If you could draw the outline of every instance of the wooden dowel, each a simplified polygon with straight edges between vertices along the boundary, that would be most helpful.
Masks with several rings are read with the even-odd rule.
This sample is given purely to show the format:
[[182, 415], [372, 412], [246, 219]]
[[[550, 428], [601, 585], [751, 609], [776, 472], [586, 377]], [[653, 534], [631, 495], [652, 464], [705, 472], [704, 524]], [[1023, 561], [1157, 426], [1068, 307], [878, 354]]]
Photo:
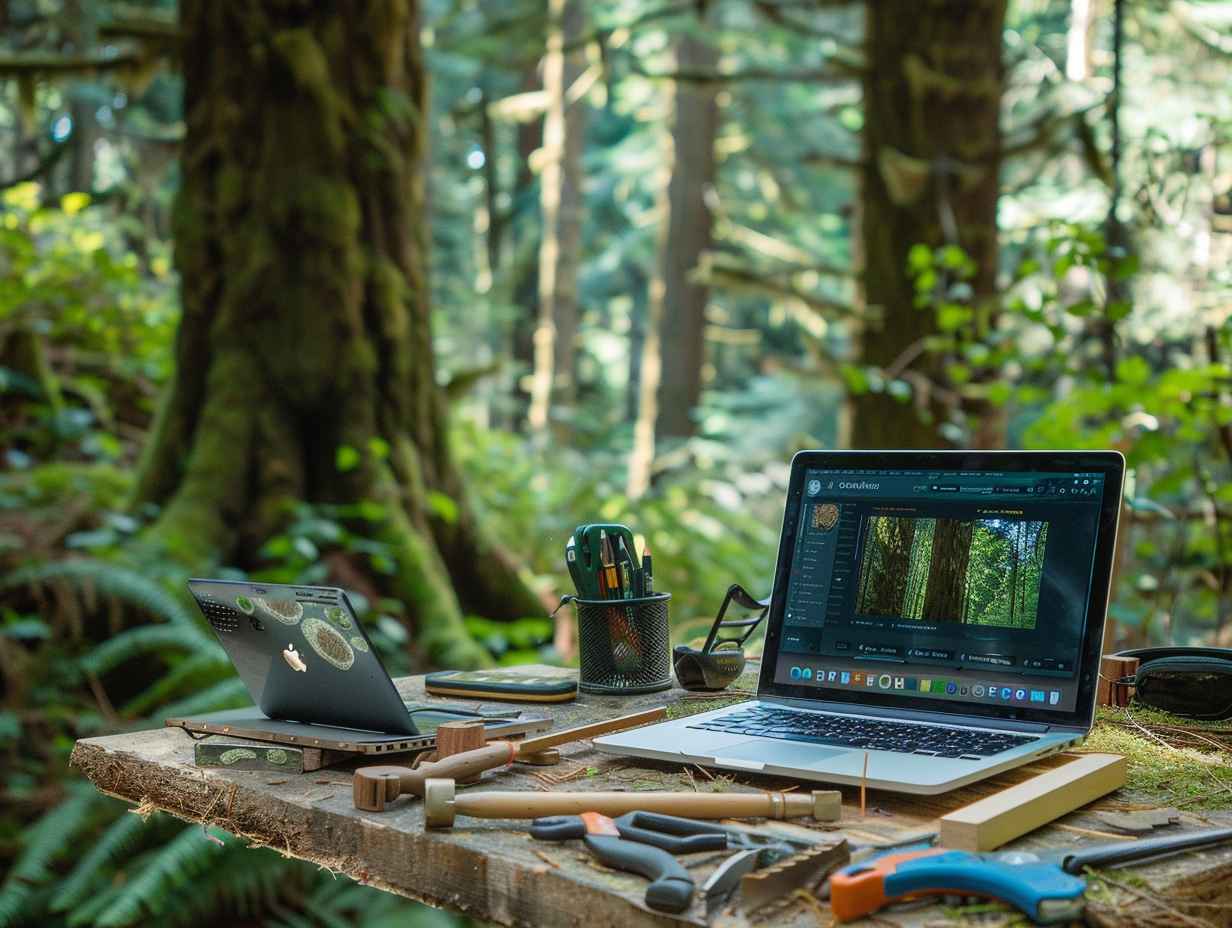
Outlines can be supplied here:
[[604, 721], [548, 733], [537, 737], [525, 739], [517, 743], [518, 755], [525, 755], [535, 754], [560, 745], [590, 738], [600, 735], [632, 728], [666, 719], [666, 707], [658, 707]]
[[787, 793], [775, 792], [706, 794], [691, 792], [561, 792], [499, 791], [469, 792], [457, 796], [453, 780], [433, 778], [424, 783], [425, 823], [431, 827], [450, 827], [457, 815], [485, 818], [521, 819], [592, 811], [613, 817], [638, 810], [659, 812], [695, 819], [712, 819], [750, 817], [780, 819], [811, 816], [826, 818], [832, 814], [834, 791], [818, 791], [811, 793]]

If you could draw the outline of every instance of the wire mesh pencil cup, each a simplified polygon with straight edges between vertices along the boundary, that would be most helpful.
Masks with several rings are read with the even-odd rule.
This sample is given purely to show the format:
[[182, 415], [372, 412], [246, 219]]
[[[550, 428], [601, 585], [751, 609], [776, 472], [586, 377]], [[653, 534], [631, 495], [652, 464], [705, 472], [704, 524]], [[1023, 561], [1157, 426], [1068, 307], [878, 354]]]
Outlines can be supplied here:
[[585, 692], [605, 694], [629, 694], [661, 691], [672, 687], [668, 614], [669, 593], [657, 593], [649, 596], [627, 599], [595, 600], [573, 599], [578, 618], [580, 661], [578, 688]]

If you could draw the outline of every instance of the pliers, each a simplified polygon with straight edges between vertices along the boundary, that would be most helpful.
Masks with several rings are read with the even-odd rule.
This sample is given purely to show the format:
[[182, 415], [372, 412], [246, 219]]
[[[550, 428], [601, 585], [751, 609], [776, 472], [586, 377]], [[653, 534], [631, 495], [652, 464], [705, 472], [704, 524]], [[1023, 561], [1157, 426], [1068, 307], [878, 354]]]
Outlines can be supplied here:
[[729, 847], [730, 830], [719, 825], [650, 812], [634, 811], [613, 819], [595, 812], [539, 818], [532, 823], [529, 834], [536, 839], [557, 841], [582, 838], [589, 851], [601, 862], [616, 869], [637, 873], [650, 879], [645, 896], [647, 906], [662, 911], [677, 913], [685, 911], [691, 905], [695, 880], [673, 855], [705, 851], [723, 850]]

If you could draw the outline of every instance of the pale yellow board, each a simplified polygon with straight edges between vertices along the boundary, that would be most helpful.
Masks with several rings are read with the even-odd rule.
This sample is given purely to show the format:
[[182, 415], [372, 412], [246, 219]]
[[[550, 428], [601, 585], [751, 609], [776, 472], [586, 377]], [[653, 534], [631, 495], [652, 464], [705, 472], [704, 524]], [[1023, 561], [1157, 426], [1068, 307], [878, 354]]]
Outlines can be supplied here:
[[991, 851], [1072, 811], [1123, 786], [1126, 781], [1127, 765], [1125, 756], [1110, 754], [1087, 754], [1078, 756], [1070, 762], [943, 816], [940, 820], [940, 844], [948, 848], [972, 851]]

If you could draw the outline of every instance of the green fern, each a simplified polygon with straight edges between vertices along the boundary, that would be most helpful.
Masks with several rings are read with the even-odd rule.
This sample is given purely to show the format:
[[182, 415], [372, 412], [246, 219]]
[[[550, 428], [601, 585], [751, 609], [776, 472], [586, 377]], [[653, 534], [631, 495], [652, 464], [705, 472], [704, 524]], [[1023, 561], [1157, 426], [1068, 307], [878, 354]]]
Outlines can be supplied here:
[[160, 919], [160, 924], [185, 926], [230, 923], [234, 921], [257, 921], [289, 886], [297, 884], [296, 876], [310, 866], [266, 849], [249, 849], [238, 841], [229, 841], [215, 863], [193, 883], [193, 892], [177, 894], [174, 907], [168, 907]]
[[[188, 825], [167, 844], [153, 852], [151, 857], [124, 886], [111, 904], [96, 919], [97, 928], [120, 928], [131, 924], [146, 916], [158, 916], [181, 897], [180, 890], [193, 884], [199, 875], [210, 870], [224, 850], [204, 835], [200, 826]], [[211, 828], [209, 833], [220, 840], [228, 838], [225, 832]]]
[[86, 853], [64, 881], [51, 903], [50, 910], [57, 912], [66, 912], [74, 908], [100, 881], [100, 871], [132, 846], [146, 828], [146, 823], [139, 816], [131, 814], [126, 810], [107, 829]]
[[123, 887], [123, 883], [114, 883], [102, 888], [89, 897], [79, 906], [67, 914], [66, 922], [69, 928], [94, 928], [98, 915], [112, 904]]
[[136, 607], [156, 618], [173, 625], [188, 628], [200, 628], [199, 624], [185, 603], [167, 591], [161, 582], [137, 571], [110, 562], [81, 558], [74, 558], [19, 568], [0, 580], [0, 590], [56, 582], [65, 582], [78, 589], [93, 591]]
[[26, 914], [26, 905], [37, 889], [53, 877], [52, 864], [59, 855], [72, 847], [72, 839], [83, 827], [104, 801], [88, 784], [78, 784], [72, 790], [69, 797], [35, 822], [24, 834], [24, 847], [0, 889], [0, 928], [14, 924]]
[[191, 655], [180, 661], [149, 687], [124, 705], [122, 712], [126, 717], [136, 717], [148, 713], [151, 709], [178, 694], [186, 691], [197, 690], [234, 675], [233, 667], [220, 647], [211, 651]]
[[251, 698], [241, 680], [236, 677], [222, 681], [200, 692], [163, 706], [160, 713], [164, 717], [178, 717], [251, 705]]
[[202, 629], [169, 625], [143, 625], [126, 630], [102, 643], [82, 659], [82, 667], [88, 671], [100, 675], [113, 669], [131, 658], [166, 650], [177, 650], [209, 655], [220, 662], [226, 662], [226, 657], [220, 646], [207, 635]]

